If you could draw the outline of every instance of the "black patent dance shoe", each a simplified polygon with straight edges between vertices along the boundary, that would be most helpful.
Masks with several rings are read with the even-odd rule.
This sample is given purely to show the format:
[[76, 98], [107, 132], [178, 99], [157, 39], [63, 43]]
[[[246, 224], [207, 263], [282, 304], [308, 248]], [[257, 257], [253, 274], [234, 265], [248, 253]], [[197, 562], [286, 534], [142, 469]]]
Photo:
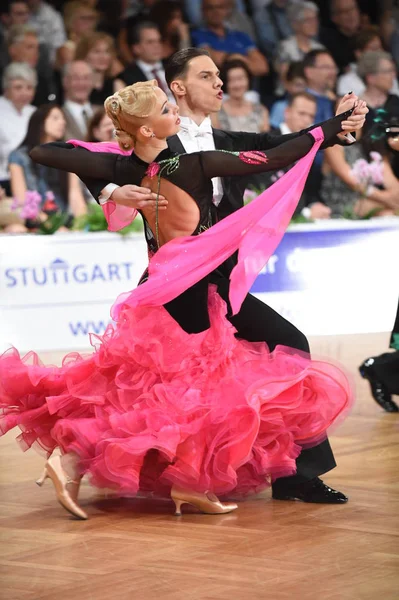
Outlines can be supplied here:
[[367, 358], [359, 368], [360, 375], [369, 382], [372, 396], [374, 399], [385, 411], [390, 413], [399, 412], [399, 408], [392, 399], [391, 395], [384, 383], [383, 383], [376, 378], [373, 372], [372, 367], [374, 363], [374, 358]]
[[304, 502], [311, 503], [340, 504], [348, 503], [348, 497], [342, 493], [326, 485], [320, 478], [317, 477], [303, 483], [290, 485], [285, 482], [280, 485], [277, 479], [272, 486], [272, 498], [278, 500], [300, 500]]

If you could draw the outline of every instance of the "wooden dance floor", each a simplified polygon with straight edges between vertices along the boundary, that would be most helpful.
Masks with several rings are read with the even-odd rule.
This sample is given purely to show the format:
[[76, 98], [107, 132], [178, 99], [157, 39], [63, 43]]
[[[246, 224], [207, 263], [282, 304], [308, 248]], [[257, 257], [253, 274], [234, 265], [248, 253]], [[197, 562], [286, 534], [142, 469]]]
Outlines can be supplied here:
[[[399, 596], [399, 446], [398, 442], [399, 416], [384, 413], [370, 397], [368, 386], [357, 374], [357, 366], [367, 355], [380, 353], [387, 348], [388, 334], [315, 338], [311, 340], [313, 353], [338, 359], [355, 374], [358, 397], [353, 413], [331, 438], [339, 467], [324, 477], [325, 481], [349, 495], [349, 504], [341, 506], [272, 501], [269, 491], [240, 504], [237, 513], [221, 516], [210, 516], [191, 513], [175, 518], [171, 501], [121, 500], [100, 494], [86, 484], [82, 486], [80, 503], [90, 516], [88, 522], [74, 520], [56, 502], [51, 481], [41, 489], [33, 483], [42, 470], [43, 458], [31, 451], [23, 455], [10, 433], [0, 440], [1, 465], [0, 480], [0, 599], [5, 600], [378, 600], [397, 600]], [[43, 356], [44, 360], [54, 363], [60, 356]]]

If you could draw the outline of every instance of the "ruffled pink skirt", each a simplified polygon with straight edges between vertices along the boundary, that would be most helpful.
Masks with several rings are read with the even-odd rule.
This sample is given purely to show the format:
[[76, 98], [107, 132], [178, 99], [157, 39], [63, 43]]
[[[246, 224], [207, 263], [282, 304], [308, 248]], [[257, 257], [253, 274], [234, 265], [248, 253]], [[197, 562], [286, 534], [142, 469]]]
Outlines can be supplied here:
[[226, 306], [212, 286], [209, 295], [210, 329], [198, 334], [186, 334], [163, 307], [126, 307], [120, 311], [118, 325], [109, 327], [102, 338], [93, 337], [94, 353], [87, 358], [75, 353], [66, 356], [61, 367], [42, 366], [36, 354], [30, 353], [21, 359], [15, 348], [0, 357], [0, 425], [2, 434], [17, 426], [23, 431], [19, 437], [24, 450], [37, 443], [50, 454], [56, 447], [77, 453], [81, 459], [82, 473], [88, 473], [94, 486], [112, 488], [122, 495], [132, 496], [140, 491], [168, 494], [173, 483], [199, 492], [212, 491], [217, 494], [244, 495], [261, 490], [275, 478], [295, 474], [295, 460], [303, 448], [315, 445], [324, 439], [330, 426], [348, 410], [352, 395], [348, 379], [340, 369], [326, 362], [314, 361], [287, 348], [279, 347], [270, 353], [265, 343], [251, 343], [236, 339], [234, 327], [225, 318]]

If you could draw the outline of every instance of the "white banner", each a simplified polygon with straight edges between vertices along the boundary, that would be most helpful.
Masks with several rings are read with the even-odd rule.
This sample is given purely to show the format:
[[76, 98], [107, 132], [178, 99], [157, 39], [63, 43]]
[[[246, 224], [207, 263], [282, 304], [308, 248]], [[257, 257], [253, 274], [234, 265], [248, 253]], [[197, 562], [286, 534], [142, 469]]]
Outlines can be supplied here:
[[[101, 334], [110, 321], [110, 308], [118, 295], [134, 288], [147, 264], [146, 246], [142, 234], [124, 238], [117, 234], [79, 232], [44, 236], [30, 235], [20, 236], [0, 235], [0, 352], [13, 345], [21, 351], [89, 350], [89, 333]], [[377, 219], [367, 222], [333, 221], [292, 227], [286, 234], [276, 252], [253, 286], [253, 293], [291, 321], [307, 335], [358, 333], [389, 331], [392, 327], [399, 291], [397, 260], [399, 253], [399, 219]]]

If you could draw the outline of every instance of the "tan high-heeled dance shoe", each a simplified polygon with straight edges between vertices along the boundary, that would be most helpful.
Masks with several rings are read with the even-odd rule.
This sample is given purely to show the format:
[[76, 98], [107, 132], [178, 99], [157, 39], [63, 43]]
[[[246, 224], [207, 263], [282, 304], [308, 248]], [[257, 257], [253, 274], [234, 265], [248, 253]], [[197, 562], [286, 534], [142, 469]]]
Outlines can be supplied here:
[[[51, 479], [54, 485], [58, 501], [69, 513], [78, 518], [84, 520], [88, 519], [88, 515], [80, 508], [75, 500], [77, 497], [80, 481], [74, 480], [67, 475], [64, 470], [61, 463], [61, 456], [56, 455], [50, 457], [47, 461], [42, 476], [35, 482], [41, 487], [47, 478]], [[73, 484], [77, 487], [70, 493], [67, 489], [67, 485]]]
[[173, 486], [171, 493], [171, 497], [175, 503], [176, 509], [175, 516], [181, 516], [181, 506], [184, 504], [189, 504], [199, 509], [201, 513], [210, 514], [225, 514], [233, 511], [237, 509], [238, 505], [234, 503], [222, 503], [213, 493], [207, 492], [203, 494], [181, 489]]

